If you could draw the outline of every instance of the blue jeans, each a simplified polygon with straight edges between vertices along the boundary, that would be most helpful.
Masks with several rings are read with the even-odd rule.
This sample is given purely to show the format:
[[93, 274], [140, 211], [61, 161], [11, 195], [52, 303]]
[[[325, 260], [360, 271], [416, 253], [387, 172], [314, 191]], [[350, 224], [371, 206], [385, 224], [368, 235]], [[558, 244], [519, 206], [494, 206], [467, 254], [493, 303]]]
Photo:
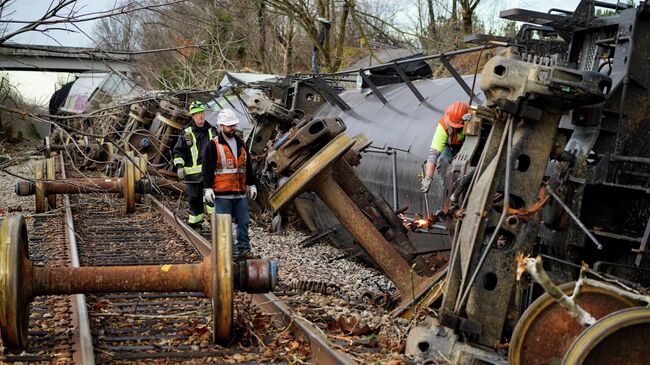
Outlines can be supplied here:
[[236, 226], [236, 249], [234, 253], [242, 254], [251, 250], [249, 236], [249, 211], [247, 198], [230, 199], [220, 198], [216, 197], [214, 201], [214, 208], [216, 213], [230, 214]]
[[447, 171], [454, 157], [454, 155], [450, 148], [446, 144], [444, 148], [437, 160], [436, 167], [436, 172], [438, 177], [440, 181], [441, 187], [443, 187], [443, 193], [444, 191], [444, 181], [446, 177]]

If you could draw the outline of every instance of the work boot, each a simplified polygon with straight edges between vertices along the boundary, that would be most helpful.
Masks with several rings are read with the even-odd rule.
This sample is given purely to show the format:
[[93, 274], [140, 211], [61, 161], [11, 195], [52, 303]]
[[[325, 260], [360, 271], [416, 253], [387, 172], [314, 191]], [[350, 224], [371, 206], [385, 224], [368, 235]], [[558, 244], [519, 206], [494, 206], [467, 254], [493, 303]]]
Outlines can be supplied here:
[[202, 233], [202, 223], [199, 222], [199, 223], [188, 224], [190, 228], [191, 228], [197, 232], [200, 233]]
[[235, 257], [234, 261], [242, 261], [250, 259], [258, 259], [262, 258], [258, 255], [253, 254], [250, 250], [248, 250], [237, 254]]

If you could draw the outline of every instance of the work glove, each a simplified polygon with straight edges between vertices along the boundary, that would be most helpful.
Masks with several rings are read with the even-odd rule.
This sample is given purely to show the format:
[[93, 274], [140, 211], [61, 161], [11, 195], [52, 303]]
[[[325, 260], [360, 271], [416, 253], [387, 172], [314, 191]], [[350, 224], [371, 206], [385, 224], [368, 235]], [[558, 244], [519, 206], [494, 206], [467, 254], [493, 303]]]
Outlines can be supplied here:
[[182, 167], [181, 167], [177, 169], [177, 173], [178, 179], [182, 181], [183, 180], [187, 177], [187, 174], [184, 168]]
[[252, 200], [255, 200], [257, 196], [257, 190], [255, 185], [248, 185], [247, 188], [249, 195]]
[[432, 181], [432, 177], [428, 176], [424, 176], [422, 180], [421, 181], [420, 191], [423, 193], [428, 193], [430, 186], [430, 185]]
[[204, 191], [203, 198], [204, 196], [204, 202], [209, 203], [213, 203], [215, 199], [215, 195], [213, 189], [211, 188], [205, 188]]

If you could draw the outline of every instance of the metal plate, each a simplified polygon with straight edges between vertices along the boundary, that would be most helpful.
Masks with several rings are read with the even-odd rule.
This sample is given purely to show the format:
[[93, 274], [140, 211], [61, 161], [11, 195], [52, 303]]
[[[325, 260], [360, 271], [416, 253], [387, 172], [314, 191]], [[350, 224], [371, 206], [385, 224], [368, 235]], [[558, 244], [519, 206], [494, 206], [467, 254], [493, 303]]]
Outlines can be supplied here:
[[211, 255], [212, 265], [212, 270], [211, 274], [212, 278], [212, 314], [213, 340], [216, 342], [223, 342], [231, 339], [233, 316], [233, 288], [234, 284], [233, 280], [232, 249], [232, 231], [231, 216], [227, 214], [212, 214], [212, 251]]
[[12, 218], [5, 218], [0, 229], [0, 332], [4, 346], [10, 348], [26, 348], [28, 339], [29, 305], [27, 298], [29, 294], [24, 291], [26, 284], [21, 276], [25, 266], [28, 249], [27, 231], [23, 215]]
[[608, 365], [612, 364], [625, 365], [647, 364], [650, 358], [650, 348], [648, 344], [650, 340], [650, 308], [644, 307], [635, 307], [621, 310], [603, 317], [583, 332], [575, 341], [564, 357], [562, 364], [567, 365], [589, 364], [594, 365]]
[[[584, 328], [577, 321], [570, 317], [569, 313], [557, 304], [551, 296], [545, 293], [531, 304], [519, 320], [515, 328], [510, 345], [509, 360], [509, 365], [543, 365], [558, 364], [575, 339], [583, 332]], [[638, 305], [636, 302], [606, 290], [584, 286], [577, 301], [579, 305], [597, 319], [618, 310]], [[567, 283], [560, 286], [564, 293], [571, 296], [575, 283]]]
[[284, 185], [283, 185], [269, 198], [269, 202], [274, 211], [278, 211], [302, 192], [319, 176], [351, 148], [355, 142], [349, 135], [342, 133], [337, 136], [308, 161], [295, 172]]

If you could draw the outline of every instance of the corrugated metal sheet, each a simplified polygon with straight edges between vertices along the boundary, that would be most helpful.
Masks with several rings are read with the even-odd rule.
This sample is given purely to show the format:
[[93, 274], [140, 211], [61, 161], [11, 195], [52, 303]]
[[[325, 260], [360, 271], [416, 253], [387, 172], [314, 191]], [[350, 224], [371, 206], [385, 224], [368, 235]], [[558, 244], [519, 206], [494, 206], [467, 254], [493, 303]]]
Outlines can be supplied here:
[[[404, 83], [383, 86], [380, 90], [389, 103], [384, 105], [373, 93], [364, 93], [357, 90], [346, 91], [339, 95], [353, 108], [348, 113], [327, 104], [317, 111], [315, 117], [340, 117], [347, 125], [347, 133], [353, 136], [361, 132], [373, 141], [373, 146], [380, 148], [393, 148], [409, 152], [398, 152], [397, 159], [399, 202], [400, 207], [409, 206], [409, 212], [425, 213], [425, 208], [423, 194], [419, 192], [419, 182], [418, 175], [426, 158], [436, 125], [448, 105], [455, 101], [469, 101], [469, 97], [453, 78], [423, 79], [412, 82], [426, 99], [421, 104]], [[357, 172], [370, 190], [384, 197], [392, 205], [392, 160], [390, 156], [374, 153], [365, 153]], [[433, 211], [438, 204], [438, 193], [430, 194], [430, 206]], [[465, 81], [471, 86], [473, 76], [464, 76]], [[484, 99], [476, 81], [475, 93]]]

